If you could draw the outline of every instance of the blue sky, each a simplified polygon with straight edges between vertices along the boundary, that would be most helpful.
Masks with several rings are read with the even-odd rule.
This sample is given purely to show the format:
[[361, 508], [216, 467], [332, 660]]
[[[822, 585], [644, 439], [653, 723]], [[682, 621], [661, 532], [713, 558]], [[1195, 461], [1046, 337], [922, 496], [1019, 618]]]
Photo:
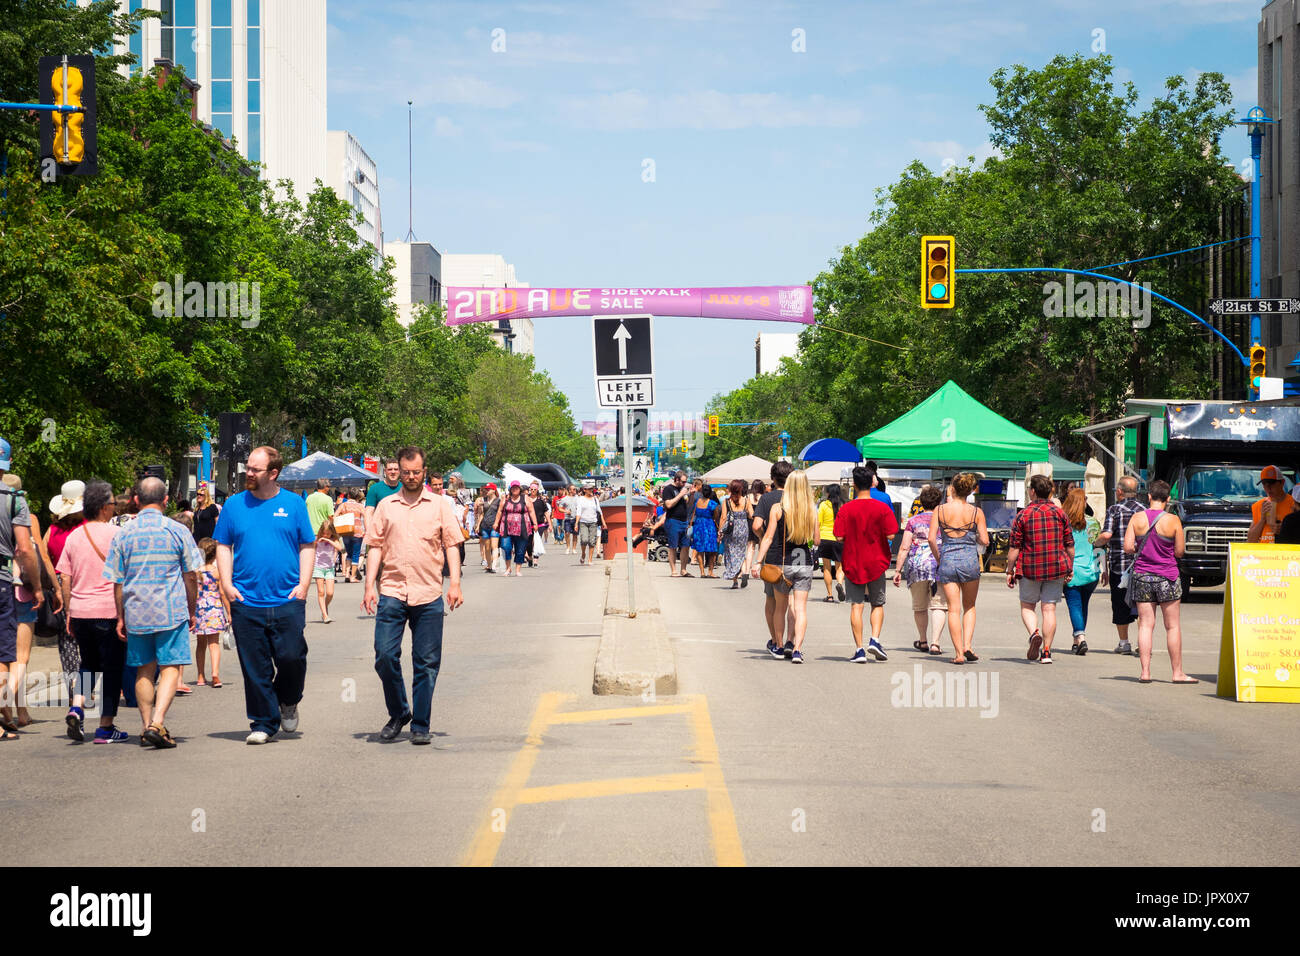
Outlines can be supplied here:
[[[386, 236], [398, 240], [407, 233], [407, 99], [414, 100], [414, 232], [450, 253], [500, 253], [516, 266], [520, 282], [555, 287], [781, 285], [811, 281], [841, 249], [866, 233], [874, 195], [915, 158], [934, 168], [989, 155], [988, 130], [978, 106], [993, 99], [987, 77], [1001, 65], [1040, 66], [1058, 53], [1088, 53], [1103, 39], [1120, 81], [1133, 80], [1146, 102], [1170, 74], [1225, 73], [1242, 111], [1256, 99], [1256, 39], [1261, 0], [1124, 0], [1011, 2], [950, 0], [805, 4], [755, 0], [643, 0], [639, 2], [435, 2], [431, 0], [328, 0], [329, 128], [353, 131], [378, 165]], [[655, 328], [658, 409], [699, 411], [713, 394], [733, 389], [753, 374], [757, 332], [798, 330], [789, 324], [660, 317]], [[569, 396], [578, 420], [596, 417], [590, 319], [550, 319], [537, 322], [536, 361]], [[1230, 158], [1249, 157], [1245, 133], [1226, 142]], [[642, 181], [645, 159], [654, 160], [654, 182]], [[795, 53], [798, 29], [806, 50]]]

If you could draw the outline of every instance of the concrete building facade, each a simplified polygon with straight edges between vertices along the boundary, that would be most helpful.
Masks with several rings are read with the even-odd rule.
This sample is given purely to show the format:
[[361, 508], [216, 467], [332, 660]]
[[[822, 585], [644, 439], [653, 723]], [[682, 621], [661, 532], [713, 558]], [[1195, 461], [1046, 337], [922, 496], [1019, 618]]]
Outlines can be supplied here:
[[[312, 190], [317, 179], [329, 184], [326, 114], [326, 0], [117, 0], [118, 9], [125, 13], [145, 9], [161, 12], [162, 19], [152, 18], [123, 45], [115, 46], [115, 53], [131, 52], [137, 63], [123, 72], [148, 71], [157, 59], [171, 60], [199, 85], [196, 99], [197, 117], [232, 140], [247, 159], [264, 164], [263, 176], [273, 183], [288, 178], [300, 200]], [[78, 5], [87, 6], [91, 0], [77, 0]]]
[[408, 328], [414, 320], [416, 305], [443, 302], [441, 254], [428, 242], [397, 242], [391, 241], [384, 244], [384, 254], [394, 260], [394, 302], [397, 306], [399, 323]]
[[326, 182], [340, 198], [349, 203], [362, 219], [356, 226], [359, 237], [374, 248], [376, 267], [381, 261], [385, 250], [376, 164], [353, 135], [345, 130], [327, 132], [329, 178]]
[[[446, 287], [529, 288], [528, 284], [517, 281], [515, 267], [498, 254], [449, 254], [442, 255], [443, 304], [446, 305]], [[514, 319], [509, 324], [509, 332], [499, 327], [495, 334], [498, 344], [509, 351], [534, 355], [534, 322], [530, 319]]]

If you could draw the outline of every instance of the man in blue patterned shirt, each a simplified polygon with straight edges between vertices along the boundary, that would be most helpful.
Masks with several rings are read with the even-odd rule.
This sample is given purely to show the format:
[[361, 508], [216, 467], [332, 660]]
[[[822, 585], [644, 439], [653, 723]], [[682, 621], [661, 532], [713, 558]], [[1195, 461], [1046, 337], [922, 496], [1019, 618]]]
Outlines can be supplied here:
[[1135, 557], [1124, 552], [1124, 541], [1128, 525], [1134, 515], [1144, 510], [1137, 499], [1138, 483], [1134, 477], [1126, 475], [1119, 480], [1115, 493], [1116, 501], [1108, 510], [1102, 532], [1096, 540], [1095, 545], [1108, 547], [1109, 582], [1112, 607], [1112, 620], [1118, 631], [1119, 642], [1115, 653], [1137, 655], [1128, 638], [1129, 625], [1138, 619], [1136, 611], [1129, 607], [1127, 601], [1128, 582]]
[[[168, 707], [174, 699], [182, 668], [191, 662], [189, 634], [195, 623], [199, 573], [204, 562], [188, 529], [162, 514], [168, 498], [162, 480], [152, 477], [141, 479], [133, 495], [140, 509], [137, 517], [112, 539], [102, 576], [113, 583], [118, 617], [118, 637], [127, 643], [126, 665], [137, 667], [136, 695], [144, 726], [140, 741], [161, 749], [177, 746], [164, 724]], [[154, 675], [161, 667], [155, 700]]]

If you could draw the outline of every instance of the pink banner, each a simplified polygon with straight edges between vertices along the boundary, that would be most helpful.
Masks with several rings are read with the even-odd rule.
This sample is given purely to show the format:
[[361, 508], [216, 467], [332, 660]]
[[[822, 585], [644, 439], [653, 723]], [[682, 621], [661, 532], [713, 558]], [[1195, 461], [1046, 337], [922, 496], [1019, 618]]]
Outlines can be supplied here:
[[448, 287], [447, 324], [454, 325], [503, 319], [642, 313], [663, 316], [700, 317], [778, 321], [814, 324], [812, 294], [809, 286], [666, 288], [569, 288], [561, 289]]

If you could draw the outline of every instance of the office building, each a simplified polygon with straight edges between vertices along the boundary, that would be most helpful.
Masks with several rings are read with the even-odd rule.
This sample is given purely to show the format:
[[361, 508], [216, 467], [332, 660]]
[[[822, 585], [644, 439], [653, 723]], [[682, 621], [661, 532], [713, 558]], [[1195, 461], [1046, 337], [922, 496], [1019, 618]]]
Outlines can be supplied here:
[[[454, 254], [444, 253], [442, 258], [443, 301], [446, 305], [446, 287], [529, 288], [529, 284], [518, 282], [514, 264], [507, 263], [502, 256], [495, 254]], [[498, 344], [507, 350], [527, 354], [534, 354], [534, 324], [532, 319], [514, 319], [509, 322], [509, 330], [499, 326], [494, 334]]]
[[756, 375], [776, 373], [780, 371], [780, 363], [783, 358], [797, 358], [799, 333], [760, 333], [755, 342], [756, 364]]
[[150, 18], [116, 53], [131, 52], [137, 63], [123, 71], [151, 70], [155, 61], [163, 58], [183, 68], [187, 76], [199, 84], [196, 100], [197, 118], [235, 140], [242, 155], [264, 165], [263, 175], [268, 181], [291, 180], [295, 194], [302, 200], [314, 187], [315, 179], [329, 184], [326, 117], [326, 0], [116, 0], [122, 13], [148, 9], [161, 12], [162, 19]]
[[[1273, 0], [1262, 9], [1258, 35], [1258, 103], [1275, 123], [1269, 124], [1263, 142], [1260, 175], [1261, 211], [1261, 296], [1268, 298], [1300, 298], [1300, 97], [1300, 0]], [[1300, 394], [1300, 326], [1295, 315], [1262, 317], [1261, 323], [1262, 343], [1268, 350], [1268, 375], [1285, 379], [1288, 394]]]
[[[374, 247], [376, 267], [380, 264], [385, 249], [377, 177], [377, 166], [355, 137], [349, 131], [332, 131], [327, 132], [329, 178], [325, 181], [341, 199], [350, 204], [363, 220], [355, 224], [359, 238]], [[435, 258], [437, 253], [429, 247]]]
[[394, 260], [394, 302], [397, 307], [399, 323], [408, 328], [415, 319], [414, 311], [417, 305], [438, 303], [443, 300], [441, 274], [442, 258], [432, 244], [425, 242], [398, 242], [390, 241], [384, 244], [384, 254]]

